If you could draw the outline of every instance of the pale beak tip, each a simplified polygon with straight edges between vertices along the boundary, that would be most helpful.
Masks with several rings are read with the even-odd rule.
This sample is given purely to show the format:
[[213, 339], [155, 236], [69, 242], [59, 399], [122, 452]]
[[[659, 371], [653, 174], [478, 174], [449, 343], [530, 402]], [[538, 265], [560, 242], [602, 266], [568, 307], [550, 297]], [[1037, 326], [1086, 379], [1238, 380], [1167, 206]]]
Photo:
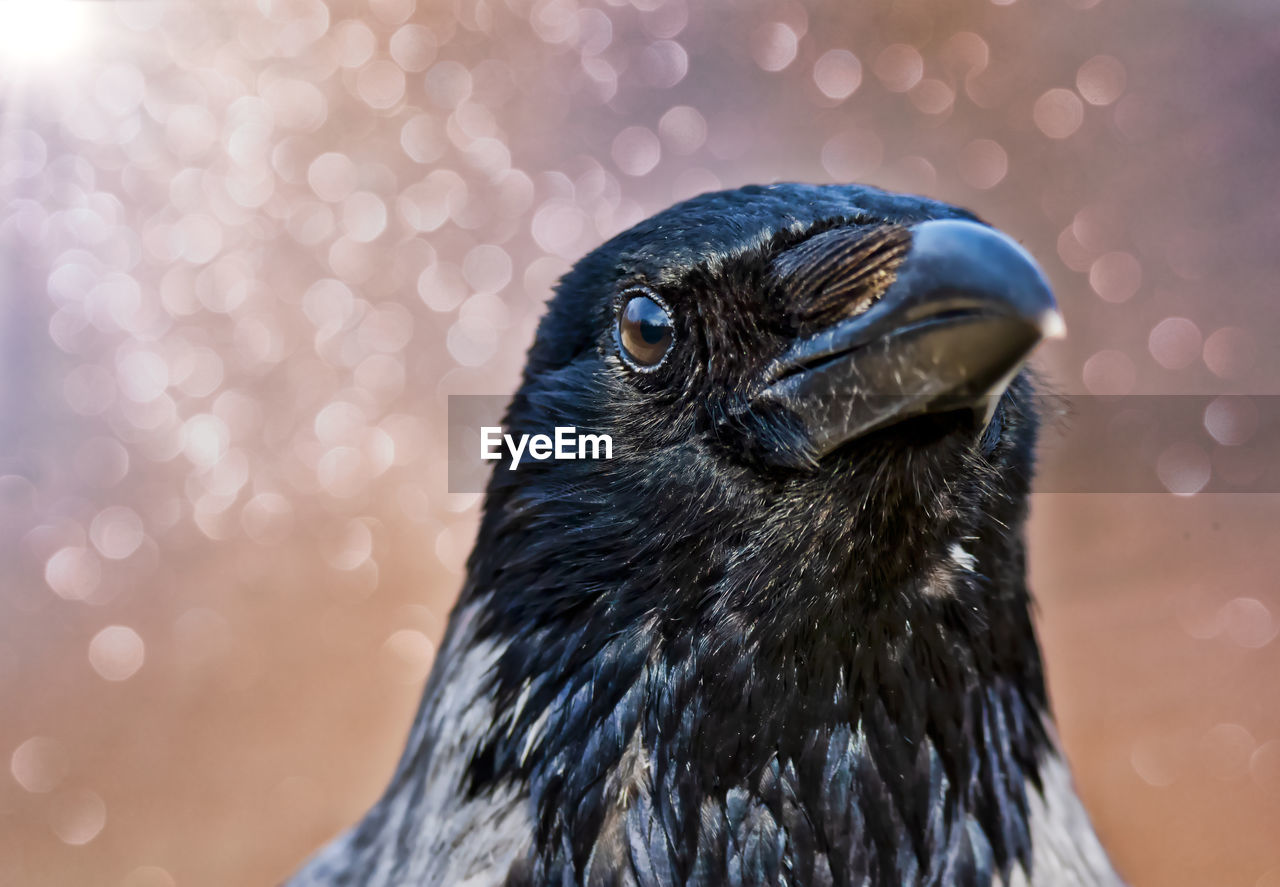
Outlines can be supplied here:
[[1061, 313], [1055, 309], [1049, 308], [1040, 315], [1038, 324], [1044, 339], [1053, 340], [1061, 340], [1067, 337], [1067, 328]]

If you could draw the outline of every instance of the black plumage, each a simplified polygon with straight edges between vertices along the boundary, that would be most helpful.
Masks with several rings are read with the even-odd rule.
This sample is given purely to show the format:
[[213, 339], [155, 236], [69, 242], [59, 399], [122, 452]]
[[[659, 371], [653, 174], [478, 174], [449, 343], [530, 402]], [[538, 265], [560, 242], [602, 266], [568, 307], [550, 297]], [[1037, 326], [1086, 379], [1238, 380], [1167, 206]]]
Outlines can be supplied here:
[[[401, 764], [385, 797], [357, 827], [311, 862], [295, 884], [866, 885], [1117, 884], [1057, 757], [1029, 603], [1023, 535], [1036, 432], [1031, 380], [1019, 368], [1050, 308], [1037, 271], [966, 212], [932, 201], [853, 186], [774, 185], [700, 196], [657, 215], [588, 254], [562, 281], [542, 323], [505, 423], [510, 432], [545, 433], [558, 424], [612, 435], [613, 460], [529, 461], [493, 472], [464, 587]], [[651, 341], [671, 344], [655, 367], [636, 365], [616, 329], [629, 298], [650, 298], [671, 321]], [[1022, 275], [998, 301], [1003, 262]]]

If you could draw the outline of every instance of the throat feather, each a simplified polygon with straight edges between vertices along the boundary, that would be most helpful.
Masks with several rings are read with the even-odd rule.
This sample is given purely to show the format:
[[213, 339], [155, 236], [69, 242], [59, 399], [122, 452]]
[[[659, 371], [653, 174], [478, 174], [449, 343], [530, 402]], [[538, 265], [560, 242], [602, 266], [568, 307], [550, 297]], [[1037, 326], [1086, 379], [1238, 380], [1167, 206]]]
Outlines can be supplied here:
[[1051, 742], [1044, 729], [1043, 687], [1001, 670], [1001, 657], [962, 652], [943, 611], [932, 625], [921, 617], [909, 635], [876, 651], [877, 626], [841, 643], [825, 635], [788, 645], [668, 644], [656, 632], [643, 640], [614, 637], [591, 654], [592, 665], [569, 672], [542, 671], [530, 687], [512, 688], [509, 707], [499, 678], [499, 711], [473, 777], [473, 793], [504, 782], [529, 786], [538, 851], [522, 885], [575, 878], [616, 865], [641, 865], [632, 855], [640, 845], [681, 883], [696, 871], [716, 875], [705, 883], [777, 883], [734, 879], [725, 867], [740, 856], [744, 840], [759, 850], [762, 873], [783, 865], [840, 872], [875, 871], [891, 879], [872, 883], [916, 884], [945, 870], [980, 884], [1030, 863], [1029, 795]]

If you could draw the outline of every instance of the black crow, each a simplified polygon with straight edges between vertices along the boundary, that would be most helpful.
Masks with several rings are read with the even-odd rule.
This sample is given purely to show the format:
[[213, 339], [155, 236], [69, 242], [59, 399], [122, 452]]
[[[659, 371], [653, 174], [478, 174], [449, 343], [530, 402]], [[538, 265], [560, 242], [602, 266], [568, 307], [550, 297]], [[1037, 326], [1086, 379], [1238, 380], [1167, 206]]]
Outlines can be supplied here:
[[782, 184], [701, 195], [648, 219], [585, 256], [561, 282], [540, 327], [505, 422], [511, 434], [548, 433], [558, 425], [612, 435], [612, 458], [530, 461], [493, 471], [467, 576], [393, 783], [365, 819], [306, 866], [293, 885], [698, 885], [1119, 885], [1083, 810], [1055, 741], [1027, 590], [1024, 530], [1036, 427], [1032, 384], [1021, 366], [1038, 341], [1062, 328], [1053, 297], [1039, 269], [1020, 246], [959, 208], [867, 187]]

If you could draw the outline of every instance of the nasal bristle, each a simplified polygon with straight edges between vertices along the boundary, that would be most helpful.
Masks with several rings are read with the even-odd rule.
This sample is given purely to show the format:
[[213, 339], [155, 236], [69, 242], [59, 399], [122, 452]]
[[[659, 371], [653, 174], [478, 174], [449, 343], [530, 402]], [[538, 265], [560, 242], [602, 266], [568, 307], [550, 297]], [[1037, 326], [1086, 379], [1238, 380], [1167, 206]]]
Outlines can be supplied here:
[[816, 234], [779, 255], [772, 264], [773, 275], [790, 305], [791, 316], [799, 329], [822, 326], [865, 312], [879, 299], [895, 279], [895, 271], [910, 247], [911, 237], [907, 228], [896, 225], [879, 225], [836, 228]]

